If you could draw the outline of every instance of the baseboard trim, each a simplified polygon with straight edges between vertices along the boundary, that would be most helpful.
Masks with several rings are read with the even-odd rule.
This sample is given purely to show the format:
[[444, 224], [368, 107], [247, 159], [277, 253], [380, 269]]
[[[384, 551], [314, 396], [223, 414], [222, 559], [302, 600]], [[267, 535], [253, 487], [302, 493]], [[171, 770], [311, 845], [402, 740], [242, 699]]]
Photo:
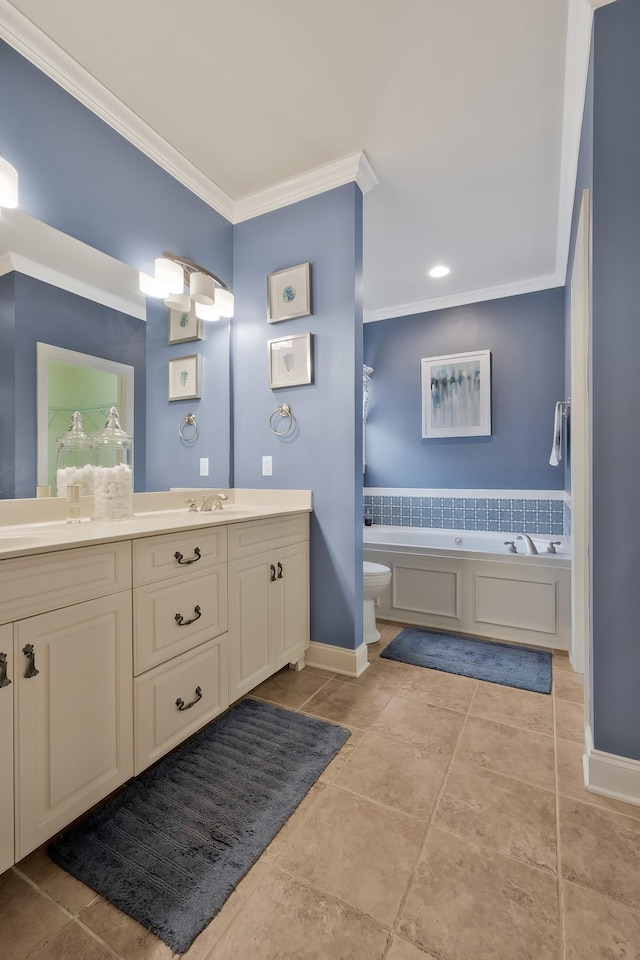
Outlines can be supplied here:
[[640, 761], [611, 754], [594, 749], [591, 729], [587, 728], [585, 738], [584, 772], [586, 789], [590, 792], [635, 805], [640, 805]]
[[311, 642], [305, 654], [305, 661], [306, 665], [352, 677], [360, 677], [369, 666], [367, 645], [363, 643], [355, 650], [335, 646], [316, 642]]

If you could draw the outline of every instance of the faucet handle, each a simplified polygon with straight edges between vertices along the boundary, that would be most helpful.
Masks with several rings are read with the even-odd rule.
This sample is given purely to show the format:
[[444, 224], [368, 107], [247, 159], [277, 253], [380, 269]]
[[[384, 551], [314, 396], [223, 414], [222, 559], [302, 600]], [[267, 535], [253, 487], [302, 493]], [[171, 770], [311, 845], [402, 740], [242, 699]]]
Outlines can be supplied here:
[[188, 510], [188, 512], [197, 512], [198, 509], [196, 503], [195, 499], [187, 499], [186, 498], [185, 503], [189, 505]]
[[512, 539], [512, 541], [506, 541], [505, 540], [504, 545], [508, 547], [508, 552], [513, 553], [517, 553], [517, 549], [515, 545], [515, 543]]
[[562, 545], [562, 541], [549, 541], [546, 552], [549, 553], [556, 554], [557, 552], [555, 548], [558, 546]]

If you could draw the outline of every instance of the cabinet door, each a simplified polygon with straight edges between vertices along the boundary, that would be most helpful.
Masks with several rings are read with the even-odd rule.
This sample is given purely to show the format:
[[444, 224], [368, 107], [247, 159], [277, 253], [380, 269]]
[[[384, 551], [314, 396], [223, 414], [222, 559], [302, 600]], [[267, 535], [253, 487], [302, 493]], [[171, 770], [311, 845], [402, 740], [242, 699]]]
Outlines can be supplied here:
[[24, 620], [14, 626], [16, 721], [16, 858], [23, 857], [133, 775], [132, 668], [131, 597], [127, 591]]
[[229, 661], [230, 673], [229, 696], [231, 702], [246, 693], [274, 672], [272, 652], [270, 648], [270, 597], [275, 585], [275, 567], [269, 554], [261, 554], [256, 556], [234, 561], [229, 564], [229, 636], [230, 640]]
[[279, 549], [275, 554], [277, 585], [273, 598], [274, 609], [272, 619], [274, 635], [274, 669], [278, 669], [287, 663], [298, 658], [309, 645], [309, 576], [308, 541]]
[[0, 761], [2, 768], [0, 775], [0, 874], [14, 864], [14, 810], [13, 787], [13, 694], [15, 677], [13, 667], [13, 629], [11, 625], [0, 626], [0, 654], [4, 655], [0, 665], [0, 735], [2, 739], [2, 755]]

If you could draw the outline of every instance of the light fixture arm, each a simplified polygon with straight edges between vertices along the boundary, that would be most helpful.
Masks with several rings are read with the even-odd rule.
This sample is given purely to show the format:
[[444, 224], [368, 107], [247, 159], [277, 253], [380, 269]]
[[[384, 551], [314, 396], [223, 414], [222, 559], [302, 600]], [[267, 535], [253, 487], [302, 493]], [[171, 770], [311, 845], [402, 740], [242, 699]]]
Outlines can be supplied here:
[[185, 282], [188, 286], [191, 273], [201, 273], [210, 277], [223, 289], [228, 290], [227, 285], [218, 277], [210, 271], [195, 262], [167, 251], [163, 251], [162, 257], [179, 264], [183, 267]]

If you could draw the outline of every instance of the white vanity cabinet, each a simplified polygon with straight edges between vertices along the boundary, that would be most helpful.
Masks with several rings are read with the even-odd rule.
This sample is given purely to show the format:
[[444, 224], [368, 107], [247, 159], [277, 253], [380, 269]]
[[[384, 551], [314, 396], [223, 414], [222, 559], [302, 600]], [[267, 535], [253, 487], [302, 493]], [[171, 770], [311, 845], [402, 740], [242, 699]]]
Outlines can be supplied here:
[[13, 666], [13, 633], [11, 625], [2, 625], [0, 629], [0, 733], [2, 740], [0, 784], [0, 874], [14, 863], [14, 834], [13, 745], [13, 693], [15, 676]]
[[227, 592], [227, 526], [217, 526], [203, 531], [188, 531], [162, 536], [154, 536], [134, 541], [134, 615], [135, 773], [140, 772], [224, 710], [229, 704], [228, 675]]
[[309, 613], [308, 514], [298, 514], [287, 517], [262, 520], [233, 525], [229, 529], [229, 625], [231, 639], [229, 676], [231, 701], [239, 698], [286, 664], [300, 662], [309, 643]]
[[[1, 561], [0, 574], [3, 587], [0, 608], [2, 619], [15, 618], [13, 629], [13, 655], [14, 743], [15, 859], [23, 857], [125, 781], [133, 774], [132, 725], [131, 616], [130, 590], [131, 578], [130, 543], [81, 548]], [[93, 594], [95, 598], [73, 602]]]

